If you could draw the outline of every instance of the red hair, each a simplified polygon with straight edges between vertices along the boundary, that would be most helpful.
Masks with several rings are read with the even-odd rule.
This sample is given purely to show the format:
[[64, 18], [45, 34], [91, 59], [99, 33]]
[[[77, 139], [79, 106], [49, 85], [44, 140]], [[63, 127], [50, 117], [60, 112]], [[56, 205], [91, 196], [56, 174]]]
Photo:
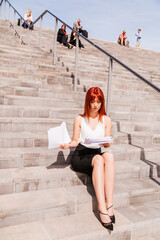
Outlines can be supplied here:
[[97, 87], [93, 87], [91, 88], [90, 88], [86, 94], [85, 101], [84, 109], [84, 113], [80, 116], [86, 116], [89, 120], [90, 114], [90, 103], [97, 97], [98, 99], [101, 103], [101, 107], [99, 111], [99, 118], [101, 122], [102, 120], [102, 116], [105, 115], [106, 115], [105, 106], [105, 100], [104, 95], [101, 89]]

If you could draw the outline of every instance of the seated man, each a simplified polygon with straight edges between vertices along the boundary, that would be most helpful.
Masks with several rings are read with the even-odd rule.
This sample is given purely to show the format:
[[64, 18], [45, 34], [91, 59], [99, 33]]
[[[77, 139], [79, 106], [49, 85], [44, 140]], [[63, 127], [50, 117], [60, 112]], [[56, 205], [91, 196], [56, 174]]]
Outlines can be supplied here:
[[86, 37], [87, 39], [88, 37], [88, 32], [86, 30], [82, 30], [82, 27], [80, 23], [81, 23], [81, 21], [79, 18], [77, 21], [77, 25], [76, 26], [79, 33], [83, 33], [81, 34]]
[[127, 42], [126, 30], [123, 30], [123, 33], [120, 34], [117, 42], [118, 43], [122, 46], [125, 45], [123, 46], [128, 46], [129, 44], [128, 40]]

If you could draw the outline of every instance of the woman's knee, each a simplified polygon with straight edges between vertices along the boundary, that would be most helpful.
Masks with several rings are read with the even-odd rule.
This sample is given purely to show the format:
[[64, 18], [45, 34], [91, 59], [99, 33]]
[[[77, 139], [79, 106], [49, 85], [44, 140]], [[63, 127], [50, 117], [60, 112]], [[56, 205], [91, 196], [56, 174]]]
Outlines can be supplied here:
[[110, 152], [105, 152], [102, 156], [104, 160], [104, 164], [109, 163], [113, 163], [114, 165], [114, 155]]
[[104, 160], [102, 156], [100, 155], [95, 155], [92, 160], [92, 164], [93, 168], [95, 166], [103, 166], [104, 164]]

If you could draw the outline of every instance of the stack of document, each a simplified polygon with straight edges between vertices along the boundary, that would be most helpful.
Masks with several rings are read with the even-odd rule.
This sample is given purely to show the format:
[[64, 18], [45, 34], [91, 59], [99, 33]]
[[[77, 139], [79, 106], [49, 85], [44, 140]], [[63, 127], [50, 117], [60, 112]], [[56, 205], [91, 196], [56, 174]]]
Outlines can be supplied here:
[[66, 123], [64, 122], [62, 122], [62, 124], [60, 126], [52, 128], [48, 131], [48, 148], [50, 149], [59, 147], [62, 144], [71, 142], [71, 140], [66, 127]]
[[98, 138], [94, 139], [86, 139], [84, 143], [85, 144], [99, 144], [112, 143], [113, 142], [113, 138], [111, 136], [107, 136], [107, 137]]

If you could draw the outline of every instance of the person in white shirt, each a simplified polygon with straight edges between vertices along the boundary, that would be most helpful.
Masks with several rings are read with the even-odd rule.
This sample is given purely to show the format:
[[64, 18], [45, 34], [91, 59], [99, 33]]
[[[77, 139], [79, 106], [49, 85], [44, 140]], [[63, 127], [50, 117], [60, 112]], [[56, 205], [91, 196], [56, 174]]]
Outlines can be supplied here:
[[[76, 148], [73, 155], [71, 159], [71, 163], [73, 170], [78, 172], [85, 173], [91, 176], [98, 203], [98, 208], [102, 225], [106, 228], [112, 231], [113, 229], [113, 223], [115, 223], [115, 217], [113, 213], [113, 200], [114, 178], [115, 173], [114, 166], [114, 155], [110, 152], [101, 152], [101, 146], [97, 143], [86, 144], [86, 139], [91, 139], [102, 138], [107, 136], [111, 136], [111, 130], [112, 126], [110, 117], [106, 115], [105, 106], [105, 102], [104, 95], [101, 89], [97, 87], [92, 87], [87, 92], [85, 100], [84, 113], [75, 117], [74, 124], [73, 137], [71, 142], [59, 146], [61, 149]], [[110, 147], [110, 143], [104, 143], [103, 146], [106, 147]]]
[[[24, 22], [22, 26], [26, 29], [27, 29], [29, 24], [30, 25], [33, 23], [33, 18], [31, 14], [31, 10], [29, 9], [28, 9], [26, 14], [24, 16], [25, 21], [28, 23], [28, 25]], [[33, 31], [33, 26], [29, 29]]]
[[141, 39], [141, 29], [139, 29], [137, 30], [138, 34], [134, 34], [137, 36], [137, 42], [136, 47], [140, 47]]

